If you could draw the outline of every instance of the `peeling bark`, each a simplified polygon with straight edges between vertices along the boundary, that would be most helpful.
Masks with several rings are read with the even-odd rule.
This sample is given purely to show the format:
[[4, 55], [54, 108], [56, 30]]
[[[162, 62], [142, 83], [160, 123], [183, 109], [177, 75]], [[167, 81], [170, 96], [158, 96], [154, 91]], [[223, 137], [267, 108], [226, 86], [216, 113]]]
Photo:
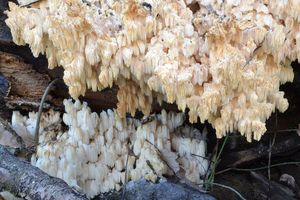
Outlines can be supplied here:
[[68, 186], [66, 182], [62, 181], [62, 180], [48, 175], [39, 169], [31, 165], [28, 162], [22, 161], [11, 155], [6, 149], [6, 148], [0, 145], [0, 187], [13, 193], [18, 194], [25, 199], [44, 200], [62, 199], [65, 200], [87, 200], [86, 196], [76, 191]]

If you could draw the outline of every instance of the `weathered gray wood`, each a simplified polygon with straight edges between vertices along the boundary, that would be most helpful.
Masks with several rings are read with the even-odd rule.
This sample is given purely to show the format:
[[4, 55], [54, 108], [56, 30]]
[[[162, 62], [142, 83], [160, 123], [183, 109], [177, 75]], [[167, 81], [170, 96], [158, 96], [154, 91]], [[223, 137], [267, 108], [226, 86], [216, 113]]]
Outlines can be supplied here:
[[[127, 184], [126, 189], [124, 196], [124, 200], [215, 200], [217, 199], [208, 194], [202, 193], [184, 184], [180, 183], [175, 183], [167, 181], [154, 184], [143, 179], [135, 181], [131, 181]], [[95, 198], [95, 200], [118, 200], [122, 199], [122, 191], [118, 192], [100, 195], [99, 197]]]
[[0, 187], [13, 193], [18, 194], [22, 197], [26, 199], [43, 200], [52, 200], [56, 199], [67, 200], [87, 200], [86, 196], [76, 191], [68, 186], [66, 182], [65, 182], [60, 179], [52, 177], [48, 175], [39, 169], [33, 166], [29, 163], [18, 159], [10, 154], [6, 149], [6, 148], [0, 145]]
[[7, 41], [5, 42], [10, 42], [12, 39], [9, 28], [6, 25], [4, 21], [6, 18], [6, 14], [5, 16], [4, 12], [7, 8], [7, 2], [9, 1], [5, 0], [1, 0], [0, 3], [0, 39], [1, 43]]

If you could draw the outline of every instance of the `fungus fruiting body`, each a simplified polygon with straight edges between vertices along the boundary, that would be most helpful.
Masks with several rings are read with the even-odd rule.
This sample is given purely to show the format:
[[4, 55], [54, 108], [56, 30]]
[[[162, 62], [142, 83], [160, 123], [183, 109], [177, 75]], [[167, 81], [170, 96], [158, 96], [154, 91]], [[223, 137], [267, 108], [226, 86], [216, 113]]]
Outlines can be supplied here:
[[[155, 120], [143, 124], [140, 120], [132, 118], [121, 118], [116, 111], [111, 110], [103, 111], [99, 114], [91, 111], [85, 102], [81, 104], [78, 100], [73, 103], [72, 100], [64, 100], [65, 112], [62, 119], [68, 130], [64, 132], [60, 129], [57, 129], [57, 124], [61, 122], [59, 112], [50, 111], [42, 116], [40, 136], [40, 143], [37, 148], [37, 153], [32, 156], [31, 163], [51, 175], [63, 179], [71, 186], [86, 193], [89, 197], [93, 197], [101, 193], [113, 190], [119, 190], [125, 183], [125, 172], [128, 176], [128, 180], [137, 180], [143, 178], [154, 182], [165, 175], [173, 175], [182, 169], [186, 178], [191, 181], [200, 185], [203, 181], [201, 177], [208, 173], [209, 161], [205, 159], [206, 155], [206, 148], [205, 135], [196, 129], [188, 126], [183, 126], [184, 122], [183, 113], [168, 113], [164, 110], [159, 114], [155, 116]], [[18, 112], [14, 112], [13, 115], [14, 120], [13, 124], [19, 134], [24, 135], [30, 135], [32, 129], [35, 125], [36, 113], [30, 113], [28, 117], [23, 116]], [[55, 130], [49, 129], [55, 123]], [[198, 137], [194, 137], [195, 133]]]
[[[230, 131], [237, 130], [247, 137], [248, 142], [254, 139], [259, 140], [266, 130], [265, 121], [276, 108], [282, 112], [287, 109], [288, 103], [279, 89], [280, 84], [293, 80], [293, 71], [290, 64], [299, 57], [299, 20], [300, 8], [297, 0], [251, 1], [181, 0], [126, 0], [118, 1], [44, 0], [27, 7], [20, 7], [13, 3], [9, 4], [7, 24], [11, 30], [14, 42], [19, 45], [29, 44], [34, 55], [45, 54], [49, 63], [49, 69], [61, 65], [64, 69], [64, 81], [69, 87], [69, 94], [76, 99], [88, 89], [99, 91], [114, 84], [119, 86], [118, 98], [119, 102], [117, 112], [124, 118], [126, 111], [134, 115], [137, 109], [149, 115], [152, 101], [175, 103], [182, 112], [188, 107], [190, 122], [197, 122], [199, 117], [201, 122], [208, 121], [214, 127], [219, 138]], [[191, 11], [191, 5], [199, 4], [199, 9]]]

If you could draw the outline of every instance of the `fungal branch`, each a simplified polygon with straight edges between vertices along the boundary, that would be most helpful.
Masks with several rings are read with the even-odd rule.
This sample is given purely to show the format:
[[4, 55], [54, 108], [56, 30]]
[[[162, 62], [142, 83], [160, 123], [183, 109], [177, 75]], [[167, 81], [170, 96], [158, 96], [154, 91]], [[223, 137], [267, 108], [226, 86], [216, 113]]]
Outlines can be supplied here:
[[[208, 121], [216, 129], [217, 137], [220, 138], [236, 129], [250, 141], [259, 140], [266, 131], [265, 122], [276, 109], [283, 113], [288, 107], [287, 100], [279, 89], [280, 85], [293, 80], [294, 75], [290, 63], [299, 57], [299, 40], [298, 33], [300, 10], [298, 0], [283, 1], [279, 0], [258, 2], [254, 1], [228, 1], [220, 3], [219, 1], [175, 0], [126, 0], [120, 1], [92, 0], [83, 2], [79, 0], [45, 0], [28, 7], [22, 7], [10, 2], [6, 23], [10, 27], [14, 42], [19, 45], [29, 44], [34, 55], [45, 54], [48, 59], [49, 69], [61, 65], [64, 69], [64, 81], [68, 85], [70, 95], [75, 99], [85, 94], [86, 90], [100, 91], [113, 85], [119, 86], [118, 99], [118, 113], [124, 118], [126, 111], [134, 115], [136, 110], [141, 110], [146, 115], [150, 115], [152, 101], [175, 103], [182, 112], [189, 107], [189, 122]], [[188, 6], [196, 3], [200, 8], [193, 13]]]

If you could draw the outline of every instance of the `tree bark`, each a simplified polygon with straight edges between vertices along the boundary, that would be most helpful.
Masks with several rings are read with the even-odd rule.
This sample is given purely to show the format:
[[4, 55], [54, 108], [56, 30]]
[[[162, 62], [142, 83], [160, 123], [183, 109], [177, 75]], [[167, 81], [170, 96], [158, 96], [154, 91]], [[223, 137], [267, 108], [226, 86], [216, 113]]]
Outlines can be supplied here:
[[86, 196], [76, 191], [68, 186], [67, 183], [58, 178], [52, 177], [48, 175], [39, 169], [33, 166], [29, 162], [22, 161], [13, 156], [8, 152], [4, 146], [0, 145], [0, 187], [13, 193], [18, 194], [25, 199], [44, 200], [62, 199], [63, 200], [87, 200]]

